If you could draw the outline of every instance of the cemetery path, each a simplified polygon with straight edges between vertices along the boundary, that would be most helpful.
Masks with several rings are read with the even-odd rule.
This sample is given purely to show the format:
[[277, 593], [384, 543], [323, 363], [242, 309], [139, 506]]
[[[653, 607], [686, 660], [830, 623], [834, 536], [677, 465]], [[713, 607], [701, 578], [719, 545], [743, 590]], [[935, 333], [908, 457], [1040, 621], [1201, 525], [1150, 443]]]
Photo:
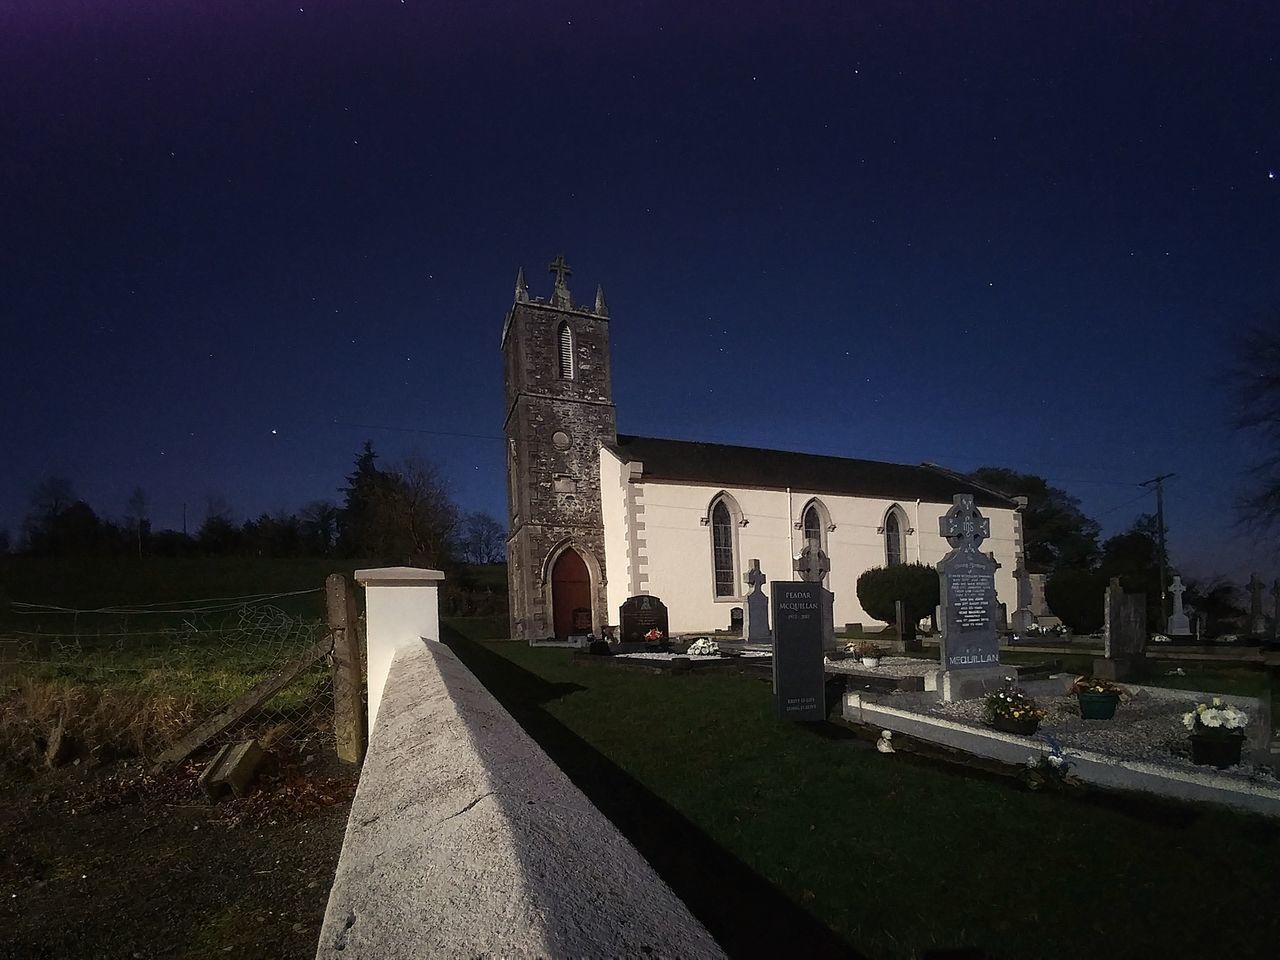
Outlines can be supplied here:
[[194, 781], [198, 768], [193, 765], [162, 781], [141, 781], [134, 767], [92, 771], [69, 767], [26, 780], [0, 775], [0, 912], [0, 960], [52, 960], [56, 958], [206, 958], [211, 957], [312, 958], [346, 824], [353, 784], [351, 777], [285, 771], [267, 779], [258, 794], [212, 807], [197, 796]]

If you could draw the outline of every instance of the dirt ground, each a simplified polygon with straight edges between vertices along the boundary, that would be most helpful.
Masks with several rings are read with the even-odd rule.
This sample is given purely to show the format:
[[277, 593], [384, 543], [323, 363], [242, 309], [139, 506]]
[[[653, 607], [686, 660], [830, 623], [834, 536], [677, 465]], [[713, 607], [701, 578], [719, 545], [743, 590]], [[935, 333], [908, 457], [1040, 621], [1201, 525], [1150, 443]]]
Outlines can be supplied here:
[[324, 770], [320, 762], [268, 769], [248, 796], [211, 806], [194, 784], [200, 768], [192, 763], [168, 778], [150, 779], [139, 764], [93, 769], [72, 766], [35, 776], [0, 775], [0, 960], [203, 958], [313, 958], [354, 789], [355, 771], [335, 766]]

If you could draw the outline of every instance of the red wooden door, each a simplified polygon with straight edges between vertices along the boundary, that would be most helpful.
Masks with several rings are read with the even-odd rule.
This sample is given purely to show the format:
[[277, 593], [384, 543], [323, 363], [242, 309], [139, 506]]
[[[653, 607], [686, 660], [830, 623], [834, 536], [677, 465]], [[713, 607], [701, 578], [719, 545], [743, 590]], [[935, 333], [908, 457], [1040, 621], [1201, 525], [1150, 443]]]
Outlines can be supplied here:
[[554, 633], [557, 638], [566, 638], [571, 635], [589, 633], [591, 628], [591, 587], [589, 571], [580, 555], [574, 549], [566, 549], [555, 562], [552, 572], [552, 596]]

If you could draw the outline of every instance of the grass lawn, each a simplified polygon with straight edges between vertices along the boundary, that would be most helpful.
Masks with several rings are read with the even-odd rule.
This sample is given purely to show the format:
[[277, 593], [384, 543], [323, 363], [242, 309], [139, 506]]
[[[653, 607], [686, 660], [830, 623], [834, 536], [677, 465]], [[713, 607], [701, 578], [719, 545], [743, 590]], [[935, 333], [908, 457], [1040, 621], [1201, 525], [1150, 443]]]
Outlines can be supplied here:
[[475, 642], [454, 634], [447, 639], [467, 664], [603, 811], [616, 822], [733, 955], [773, 955], [823, 956], [914, 957], [931, 950], [977, 946], [993, 957], [1274, 957], [1280, 940], [1280, 912], [1250, 907], [1275, 892], [1280, 850], [1280, 824], [1207, 808], [1096, 795], [1081, 799], [1028, 792], [1016, 782], [902, 755], [880, 756], [839, 723], [797, 725], [776, 720], [768, 683], [734, 675], [656, 675], [599, 664], [571, 665], [567, 652], [508, 642]]

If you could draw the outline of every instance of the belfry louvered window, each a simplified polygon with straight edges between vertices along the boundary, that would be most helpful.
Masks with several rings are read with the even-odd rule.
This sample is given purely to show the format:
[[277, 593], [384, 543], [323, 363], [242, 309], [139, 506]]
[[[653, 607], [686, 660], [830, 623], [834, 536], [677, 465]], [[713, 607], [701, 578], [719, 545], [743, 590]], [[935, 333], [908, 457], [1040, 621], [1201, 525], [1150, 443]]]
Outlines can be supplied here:
[[563, 380], [574, 380], [573, 335], [567, 322], [562, 322], [558, 331], [559, 359], [559, 377]]

